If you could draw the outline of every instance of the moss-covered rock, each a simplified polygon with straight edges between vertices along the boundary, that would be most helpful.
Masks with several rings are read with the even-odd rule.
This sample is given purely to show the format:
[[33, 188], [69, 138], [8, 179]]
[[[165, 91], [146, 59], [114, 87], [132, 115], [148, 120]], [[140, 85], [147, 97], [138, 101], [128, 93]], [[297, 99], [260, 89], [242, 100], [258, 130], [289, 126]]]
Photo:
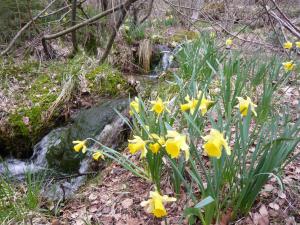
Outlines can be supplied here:
[[116, 99], [118, 100], [108, 101], [102, 104], [87, 110], [82, 110], [75, 119], [73, 123], [69, 126], [65, 128], [53, 131], [48, 135], [52, 144], [48, 148], [46, 156], [49, 167], [53, 168], [56, 170], [64, 172], [73, 172], [78, 170], [81, 159], [85, 156], [81, 153], [77, 153], [73, 150], [73, 146], [72, 141], [77, 140], [83, 140], [87, 138], [96, 138], [108, 123], [109, 124], [112, 122], [116, 116], [118, 116], [115, 110], [122, 111], [128, 107], [128, 99]]
[[[97, 61], [83, 54], [78, 54], [74, 58], [63, 61], [51, 61], [41, 64], [35, 61], [24, 61], [20, 63], [15, 63], [11, 60], [0, 60], [0, 101], [2, 98], [8, 101], [0, 103], [0, 137], [3, 141], [5, 148], [0, 152], [1, 156], [11, 155], [18, 158], [28, 158], [32, 153], [32, 147], [47, 133], [56, 126], [60, 125], [65, 119], [63, 112], [68, 110], [72, 105], [71, 99], [76, 99], [80, 100], [81, 93], [80, 80], [82, 76], [85, 76], [89, 90], [88, 100], [85, 96], [85, 101], [97, 102], [98, 97], [112, 97], [117, 96], [130, 90], [130, 88], [120, 72], [108, 64], [99, 66]], [[70, 78], [75, 84], [67, 101], [58, 105], [53, 108], [53, 104], [63, 91], [64, 85]], [[51, 119], [45, 117], [52, 109], [54, 110]]]

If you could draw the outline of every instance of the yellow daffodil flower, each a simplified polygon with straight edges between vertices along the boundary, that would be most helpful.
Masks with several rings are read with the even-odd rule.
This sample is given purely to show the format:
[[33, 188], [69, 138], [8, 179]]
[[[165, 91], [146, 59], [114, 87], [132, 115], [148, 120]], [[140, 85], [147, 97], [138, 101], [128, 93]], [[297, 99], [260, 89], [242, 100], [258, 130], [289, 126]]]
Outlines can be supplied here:
[[241, 97], [237, 97], [237, 98], [239, 102], [239, 103], [236, 107], [240, 109], [240, 112], [244, 117], [247, 116], [248, 111], [249, 109], [249, 105], [251, 108], [251, 110], [256, 117], [257, 115], [257, 114], [255, 110], [255, 107], [257, 107], [257, 105], [253, 103], [249, 97], [247, 96], [246, 100]]
[[98, 151], [94, 153], [93, 154], [92, 156], [94, 160], [98, 161], [100, 159], [98, 158], [104, 159], [104, 155], [99, 151]]
[[164, 204], [168, 202], [172, 202], [176, 201], [176, 198], [172, 197], [168, 197], [167, 195], [160, 195], [156, 190], [155, 192], [151, 191], [150, 192], [150, 198], [146, 201], [141, 202], [141, 206], [145, 208], [146, 212], [153, 214], [155, 217], [160, 218], [161, 218], [167, 215], [167, 212], [165, 208]]
[[163, 113], [164, 110], [167, 109], [165, 105], [166, 103], [167, 102], [163, 102], [161, 98], [158, 97], [156, 101], [151, 101], [152, 107], [151, 111], [154, 111], [157, 115], [158, 113], [158, 117], [161, 113]]
[[86, 144], [86, 140], [82, 141], [76, 140], [77, 141], [73, 141], [72, 143], [77, 145], [74, 146], [74, 150], [77, 152], [80, 152], [82, 149], [82, 153], [86, 153], [87, 149]]
[[134, 100], [130, 102], [130, 112], [129, 112], [131, 116], [135, 113], [133, 112], [139, 113], [140, 111], [139, 100], [136, 96]]
[[158, 153], [159, 149], [160, 151], [161, 145], [158, 143], [151, 144], [153, 143], [149, 144], [149, 148], [154, 154]]
[[206, 142], [203, 146], [204, 150], [207, 154], [208, 156], [213, 157], [220, 158], [222, 154], [222, 147], [224, 147], [227, 154], [227, 155], [231, 155], [231, 152], [230, 147], [229, 147], [227, 142], [222, 133], [215, 129], [211, 129], [210, 134], [204, 137], [202, 137]]
[[295, 43], [296, 47], [299, 48], [300, 48], [300, 41], [296, 42]]
[[289, 61], [282, 63], [282, 64], [286, 72], [292, 71], [295, 67], [295, 63], [294, 65], [293, 61]]
[[158, 135], [153, 133], [154, 134], [150, 134], [151, 139], [154, 139], [152, 140], [156, 142], [154, 143], [149, 144], [149, 149], [155, 154], [161, 149], [161, 145], [162, 147], [165, 143], [165, 141], [163, 137], [159, 137]]
[[227, 48], [228, 47], [231, 47], [233, 43], [233, 40], [230, 38], [228, 38], [225, 43], [226, 43]]
[[180, 150], [182, 150], [185, 152], [185, 156], [186, 162], [189, 158], [190, 153], [189, 151], [189, 147], [186, 142], [186, 135], [182, 135], [175, 131], [168, 130], [167, 132], [167, 136], [166, 137], [168, 138], [165, 144], [166, 149], [167, 153], [172, 157], [170, 158], [178, 158], [180, 153]]
[[293, 43], [288, 41], [283, 44], [284, 49], [288, 49], [289, 50], [293, 47]]
[[147, 151], [146, 147], [146, 143], [142, 138], [138, 136], [134, 136], [134, 139], [132, 140], [128, 140], [129, 144], [128, 145], [129, 150], [131, 154], [135, 154], [137, 151], [141, 151], [141, 158], [142, 158], [146, 157]]
[[[182, 111], [185, 111], [190, 110], [190, 113], [193, 114], [195, 110], [199, 100], [201, 97], [201, 92], [199, 92], [197, 98], [199, 99], [190, 99], [190, 96], [187, 95], [185, 98], [185, 101], [187, 101], [187, 103], [180, 106]], [[203, 96], [202, 97], [199, 108], [201, 111], [202, 116], [204, 116], [206, 113], [208, 109], [213, 102], [207, 99]]]

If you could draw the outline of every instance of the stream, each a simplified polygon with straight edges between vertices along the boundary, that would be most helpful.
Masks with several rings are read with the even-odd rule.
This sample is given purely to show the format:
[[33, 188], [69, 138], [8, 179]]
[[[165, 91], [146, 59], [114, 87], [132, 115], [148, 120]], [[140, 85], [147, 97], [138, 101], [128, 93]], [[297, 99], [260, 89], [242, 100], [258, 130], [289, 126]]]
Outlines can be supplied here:
[[[86, 174], [90, 169], [91, 157], [87, 157], [80, 153], [76, 153], [73, 149], [72, 140], [83, 140], [89, 137], [94, 138], [107, 146], [113, 148], [117, 148], [126, 141], [126, 137], [128, 130], [124, 122], [116, 112], [116, 110], [125, 116], [129, 104], [128, 99], [113, 99], [88, 109], [81, 110], [69, 124], [64, 127], [57, 128], [53, 130], [41, 139], [33, 148], [33, 155], [27, 160], [20, 160], [12, 158], [5, 159], [0, 165], [0, 174], [5, 174], [5, 176], [12, 177], [17, 180], [23, 180], [27, 172], [33, 174], [39, 172], [43, 172], [51, 174], [51, 176], [76, 174], [79, 175], [69, 179], [64, 179], [46, 184], [43, 188], [42, 195], [47, 198], [54, 200], [66, 199], [73, 195], [84, 182], [87, 178]], [[152, 80], [158, 78], [159, 74], [171, 67], [173, 60], [173, 53], [179, 49], [175, 48], [174, 51], [163, 45], [160, 49], [161, 58], [159, 63], [150, 75], [134, 77], [140, 80]], [[97, 148], [97, 146], [92, 146], [92, 148]]]

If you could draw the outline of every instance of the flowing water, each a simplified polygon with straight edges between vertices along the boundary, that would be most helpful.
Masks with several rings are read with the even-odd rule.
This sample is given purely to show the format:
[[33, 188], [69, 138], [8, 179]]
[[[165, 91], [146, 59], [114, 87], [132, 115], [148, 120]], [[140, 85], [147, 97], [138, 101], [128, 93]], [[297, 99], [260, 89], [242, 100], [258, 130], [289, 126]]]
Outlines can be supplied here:
[[[81, 140], [90, 137], [95, 137], [107, 146], [114, 148], [118, 146], [122, 140], [119, 135], [123, 129], [124, 122], [121, 118], [115, 119], [114, 111], [108, 108], [116, 107], [119, 111], [123, 111], [128, 104], [127, 100], [113, 100], [94, 109], [86, 110], [78, 116], [73, 125], [55, 129], [48, 134], [39, 142], [34, 146], [32, 156], [29, 160], [7, 159], [0, 164], [0, 174], [5, 174], [19, 180], [23, 180], [26, 173], [36, 173], [40, 171], [51, 172], [62, 175], [75, 174], [79, 175], [72, 178], [49, 183], [43, 187], [43, 196], [55, 200], [64, 199], [73, 195], [76, 190], [84, 183], [87, 178], [84, 174], [89, 170], [90, 161], [90, 157], [81, 158], [78, 162], [78, 166], [72, 164], [72, 172], [68, 171], [68, 173], [60, 171], [56, 171], [56, 169], [60, 170], [62, 165], [68, 165], [71, 160], [76, 161], [74, 157], [75, 153], [69, 150], [72, 148], [72, 140], [80, 139]], [[174, 53], [179, 49], [172, 50], [164, 46], [161, 50], [162, 57], [159, 64], [155, 69], [152, 74], [145, 79], [153, 79], [158, 78], [160, 74], [172, 66]], [[65, 157], [68, 159], [64, 161]], [[67, 158], [71, 155], [70, 159]]]

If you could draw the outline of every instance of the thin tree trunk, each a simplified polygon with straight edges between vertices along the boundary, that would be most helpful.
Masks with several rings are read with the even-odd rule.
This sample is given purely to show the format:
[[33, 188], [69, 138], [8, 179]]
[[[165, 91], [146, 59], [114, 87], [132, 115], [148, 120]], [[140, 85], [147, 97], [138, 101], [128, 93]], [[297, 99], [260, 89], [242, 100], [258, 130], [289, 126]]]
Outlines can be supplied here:
[[125, 18], [127, 11], [128, 10], [124, 8], [121, 10], [121, 14], [114, 28], [110, 37], [104, 53], [103, 54], [100, 60], [100, 64], [104, 63], [104, 62], [108, 56], [113, 44], [116, 37], [117, 33]]
[[[72, 26], [76, 25], [76, 14], [77, 4], [77, 0], [73, 0], [72, 3], [72, 7], [71, 24]], [[73, 54], [76, 54], [78, 50], [78, 46], [76, 34], [76, 30], [73, 30], [72, 33], [72, 40], [73, 50]]]

